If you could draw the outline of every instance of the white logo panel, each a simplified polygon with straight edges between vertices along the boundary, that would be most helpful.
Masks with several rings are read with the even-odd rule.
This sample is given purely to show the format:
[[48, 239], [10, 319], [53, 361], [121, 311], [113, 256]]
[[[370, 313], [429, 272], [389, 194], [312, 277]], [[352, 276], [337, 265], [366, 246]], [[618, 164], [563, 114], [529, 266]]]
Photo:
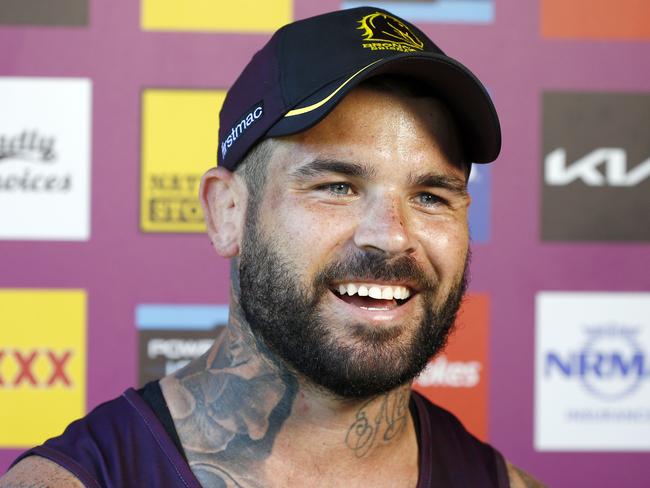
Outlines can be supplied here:
[[0, 77], [0, 239], [49, 240], [88, 240], [90, 232], [90, 189], [91, 83], [89, 79], [67, 78], [34, 78]]
[[650, 451], [650, 293], [600, 293], [542, 292], [536, 296], [536, 331], [535, 446], [538, 451]]

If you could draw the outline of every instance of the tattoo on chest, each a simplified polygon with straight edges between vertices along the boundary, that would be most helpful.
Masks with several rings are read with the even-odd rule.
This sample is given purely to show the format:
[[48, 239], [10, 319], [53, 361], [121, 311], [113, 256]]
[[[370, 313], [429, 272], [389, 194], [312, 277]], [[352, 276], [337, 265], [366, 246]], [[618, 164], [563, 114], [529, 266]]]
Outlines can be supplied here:
[[353, 451], [356, 457], [360, 458], [366, 456], [374, 446], [389, 442], [403, 432], [407, 426], [408, 404], [410, 396], [410, 389], [404, 388], [385, 394], [379, 398], [372, 399], [362, 405], [356, 413], [355, 420], [348, 430], [345, 440], [346, 446]]

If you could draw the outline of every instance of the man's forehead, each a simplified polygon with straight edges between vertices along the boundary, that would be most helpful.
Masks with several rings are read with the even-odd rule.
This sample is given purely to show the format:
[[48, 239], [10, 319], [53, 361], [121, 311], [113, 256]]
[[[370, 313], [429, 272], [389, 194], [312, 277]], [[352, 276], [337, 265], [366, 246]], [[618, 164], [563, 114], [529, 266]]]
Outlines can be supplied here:
[[436, 168], [443, 173], [446, 165], [463, 172], [462, 152], [454, 121], [443, 101], [429, 97], [417, 98], [362, 87], [353, 90], [339, 106], [317, 125], [301, 133], [276, 139], [277, 145], [273, 159], [273, 166], [282, 173], [291, 173], [302, 167], [304, 174], [318, 166], [322, 170], [324, 166], [313, 162], [340, 162], [350, 167], [363, 168], [366, 176], [374, 176], [381, 169], [402, 173], [407, 178], [414, 179], [416, 174], [430, 173]]

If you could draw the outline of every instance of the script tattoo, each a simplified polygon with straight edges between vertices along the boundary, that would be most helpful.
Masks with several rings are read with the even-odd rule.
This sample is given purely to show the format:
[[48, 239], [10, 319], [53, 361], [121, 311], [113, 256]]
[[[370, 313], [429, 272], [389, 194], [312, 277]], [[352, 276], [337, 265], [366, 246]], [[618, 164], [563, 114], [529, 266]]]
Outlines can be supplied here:
[[356, 457], [361, 458], [368, 454], [372, 447], [378, 443], [388, 443], [405, 430], [407, 424], [408, 404], [411, 390], [407, 387], [383, 395], [379, 398], [373, 398], [362, 405], [356, 413], [355, 420], [348, 430], [345, 440], [346, 446], [353, 451]]
[[198, 480], [206, 487], [256, 487], [265, 485], [262, 472], [263, 462], [271, 453], [276, 436], [290, 414], [298, 386], [297, 380], [289, 372], [260, 353], [256, 342], [235, 305], [232, 309], [229, 326], [223, 329], [210, 350], [201, 358], [175, 374], [161, 380], [170, 411], [190, 465]]

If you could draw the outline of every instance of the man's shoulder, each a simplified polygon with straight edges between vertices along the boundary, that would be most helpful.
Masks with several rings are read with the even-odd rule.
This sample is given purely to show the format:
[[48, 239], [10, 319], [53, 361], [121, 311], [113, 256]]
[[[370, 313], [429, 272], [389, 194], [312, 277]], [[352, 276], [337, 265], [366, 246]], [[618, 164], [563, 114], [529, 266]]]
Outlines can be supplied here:
[[84, 488], [84, 486], [73, 474], [54, 462], [39, 456], [30, 456], [22, 460], [12, 467], [5, 475], [0, 478], [0, 488]]
[[544, 488], [547, 486], [535, 479], [529, 474], [510, 463], [511, 462], [506, 461], [508, 473], [510, 488]]
[[500, 459], [506, 470], [510, 488], [545, 488], [544, 484], [535, 479], [529, 474], [514, 465], [502, 457], [501, 453], [493, 446], [476, 438], [465, 428], [460, 420], [450, 411], [430, 401], [429, 399], [415, 391], [413, 391], [415, 397], [419, 399], [420, 404], [424, 406], [428, 414], [431, 418], [451, 427], [455, 433], [474, 441], [479, 445], [495, 453], [495, 459]]
[[[46, 488], [60, 486], [99, 486], [98, 481], [108, 472], [110, 476], [123, 475], [130, 467], [130, 463], [141, 458], [152, 459], [155, 455], [156, 442], [151, 439], [150, 428], [154, 420], [144, 420], [138, 393], [129, 388], [123, 395], [100, 404], [85, 416], [69, 424], [63, 433], [46, 441], [42, 444], [21, 454], [0, 484], [2, 488], [35, 487]], [[119, 454], [125, 454], [129, 459], [128, 466], [120, 461], [124, 458]]]

